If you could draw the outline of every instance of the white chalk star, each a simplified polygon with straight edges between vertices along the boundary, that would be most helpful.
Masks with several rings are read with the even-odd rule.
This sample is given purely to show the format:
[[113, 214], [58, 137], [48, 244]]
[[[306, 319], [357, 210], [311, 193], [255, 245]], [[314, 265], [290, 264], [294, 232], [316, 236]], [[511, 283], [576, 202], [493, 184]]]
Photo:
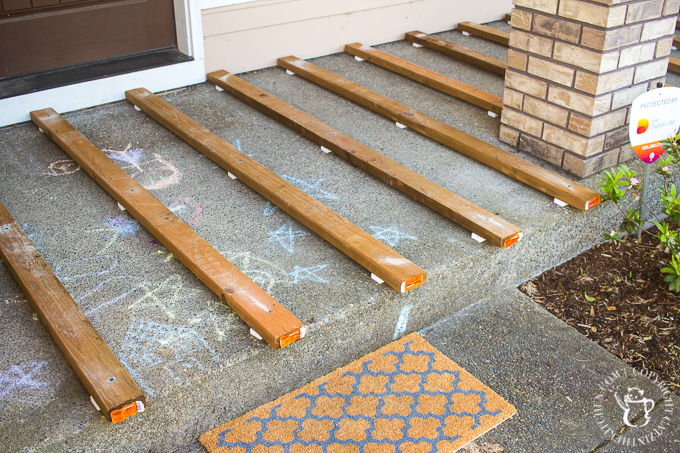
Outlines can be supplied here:
[[313, 179], [305, 180], [285, 175], [280, 176], [285, 180], [297, 186], [307, 194], [316, 199], [325, 199], [335, 201], [339, 199], [336, 195], [321, 189], [321, 183], [325, 181], [325, 179]]
[[291, 254], [294, 253], [295, 240], [296, 238], [308, 235], [309, 233], [299, 230], [294, 230], [290, 223], [284, 225], [275, 232], [269, 232], [269, 242], [276, 242], [280, 245]]
[[402, 239], [413, 240], [418, 240], [418, 238], [401, 232], [398, 228], [394, 227], [386, 227], [370, 226], [369, 228], [373, 233], [372, 235], [377, 239], [392, 247], [399, 245]]
[[300, 267], [296, 265], [294, 268], [293, 272], [289, 273], [294, 279], [294, 285], [304, 280], [308, 280], [320, 283], [327, 283], [327, 280], [315, 274], [328, 266], [329, 265], [320, 265], [308, 267]]

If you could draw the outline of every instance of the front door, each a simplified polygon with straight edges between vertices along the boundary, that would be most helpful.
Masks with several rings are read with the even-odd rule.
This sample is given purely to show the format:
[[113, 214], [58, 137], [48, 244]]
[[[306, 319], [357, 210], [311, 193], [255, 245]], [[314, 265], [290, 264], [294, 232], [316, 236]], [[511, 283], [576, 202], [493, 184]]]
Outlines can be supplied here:
[[176, 39], [173, 0], [0, 0], [0, 80], [12, 77], [131, 55], [156, 50], [177, 47]]

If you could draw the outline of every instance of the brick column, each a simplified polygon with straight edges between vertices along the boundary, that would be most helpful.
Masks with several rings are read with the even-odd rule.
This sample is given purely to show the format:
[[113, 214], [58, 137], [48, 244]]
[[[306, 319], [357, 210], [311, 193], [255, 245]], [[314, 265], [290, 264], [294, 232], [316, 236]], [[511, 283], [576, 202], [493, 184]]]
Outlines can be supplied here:
[[502, 141], [556, 165], [581, 178], [629, 159], [634, 155], [628, 141], [629, 107], [635, 98], [665, 79], [680, 0], [514, 0], [511, 28], [500, 136]]

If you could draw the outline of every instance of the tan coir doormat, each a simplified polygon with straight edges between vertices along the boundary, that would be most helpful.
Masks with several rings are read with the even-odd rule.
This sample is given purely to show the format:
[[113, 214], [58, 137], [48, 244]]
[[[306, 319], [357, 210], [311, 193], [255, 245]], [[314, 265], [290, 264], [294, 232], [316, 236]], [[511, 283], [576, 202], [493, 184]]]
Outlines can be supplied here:
[[200, 441], [209, 452], [343, 453], [347, 452], [398, 453], [453, 452], [515, 414], [516, 409], [494, 392], [437, 350], [418, 334], [411, 334], [333, 372], [202, 435]]

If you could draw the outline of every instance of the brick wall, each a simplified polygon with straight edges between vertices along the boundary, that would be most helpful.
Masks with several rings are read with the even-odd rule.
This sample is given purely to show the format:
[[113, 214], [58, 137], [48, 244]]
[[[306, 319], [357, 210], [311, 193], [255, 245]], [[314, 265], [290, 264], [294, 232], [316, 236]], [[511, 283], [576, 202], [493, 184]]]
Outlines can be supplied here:
[[501, 140], [560, 167], [577, 176], [583, 177], [631, 158], [634, 154], [628, 142], [627, 123], [630, 105], [637, 96], [664, 82], [680, 0], [514, 0], [504, 97], [505, 106], [501, 120]]

